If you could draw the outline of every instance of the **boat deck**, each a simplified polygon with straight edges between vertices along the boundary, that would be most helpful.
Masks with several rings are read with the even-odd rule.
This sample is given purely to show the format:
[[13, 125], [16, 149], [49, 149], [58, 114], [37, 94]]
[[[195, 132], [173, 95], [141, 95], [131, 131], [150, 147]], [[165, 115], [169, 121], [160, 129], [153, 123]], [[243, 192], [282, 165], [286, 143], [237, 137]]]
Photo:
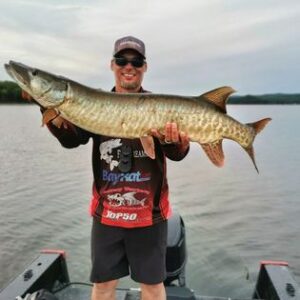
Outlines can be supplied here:
[[[214, 297], [206, 296], [198, 296], [193, 293], [190, 289], [181, 287], [173, 286], [175, 287], [166, 287], [167, 295], [167, 300], [224, 300], [228, 299], [235, 300], [231, 298]], [[71, 284], [64, 289], [59, 292], [55, 293], [59, 300], [83, 300], [90, 299], [91, 291], [91, 287], [87, 286], [79, 285], [75, 284]], [[118, 289], [117, 291], [116, 300], [140, 300], [140, 289]]]
[[[48, 249], [41, 252], [39, 256], [35, 259], [13, 280], [3, 289], [0, 292], [0, 300], [15, 300], [18, 295], [24, 299], [36, 299], [28, 297], [32, 296], [42, 289], [43, 293], [47, 290], [51, 292], [50, 298], [54, 295], [59, 300], [87, 300], [91, 298], [91, 293], [92, 285], [89, 283], [71, 282], [68, 271], [65, 251]], [[199, 295], [195, 295], [193, 291], [186, 286], [185, 281], [185, 272], [184, 268], [186, 261], [186, 257], [184, 225], [181, 218], [177, 217], [172, 219], [169, 225], [170, 231], [168, 231], [167, 272], [168, 276], [165, 282], [167, 296], [167, 300], [233, 300], [232, 298], [216, 297]], [[293, 300], [300, 299], [300, 288], [290, 272], [287, 262], [281, 261], [262, 261], [259, 272], [254, 292], [251, 299], [282, 300]], [[141, 299], [141, 294], [139, 289], [120, 289], [117, 289], [116, 300], [137, 300]], [[245, 299], [234, 299], [237, 300], [247, 300]], [[178, 285], [173, 284], [178, 281]]]

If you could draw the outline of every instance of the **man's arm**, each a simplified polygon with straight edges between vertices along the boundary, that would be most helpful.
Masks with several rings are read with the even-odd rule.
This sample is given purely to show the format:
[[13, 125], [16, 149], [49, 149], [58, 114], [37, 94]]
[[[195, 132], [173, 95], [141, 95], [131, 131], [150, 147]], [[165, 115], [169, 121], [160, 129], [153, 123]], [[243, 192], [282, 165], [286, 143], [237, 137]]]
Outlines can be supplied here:
[[178, 131], [178, 128], [176, 123], [167, 123], [165, 127], [165, 136], [160, 133], [155, 129], [152, 130], [152, 135], [159, 139], [160, 142], [162, 146], [162, 148], [166, 156], [170, 159], [175, 161], [179, 161], [183, 159], [187, 154], [189, 151], [189, 142], [190, 144], [189, 138], [186, 133]]
[[[57, 138], [63, 147], [69, 148], [73, 148], [78, 146], [82, 144], [86, 144], [91, 136], [92, 134], [74, 125], [60, 116], [58, 114], [57, 116], [47, 122], [46, 125], [51, 133]], [[43, 108], [41, 108], [42, 113], [43, 112]]]

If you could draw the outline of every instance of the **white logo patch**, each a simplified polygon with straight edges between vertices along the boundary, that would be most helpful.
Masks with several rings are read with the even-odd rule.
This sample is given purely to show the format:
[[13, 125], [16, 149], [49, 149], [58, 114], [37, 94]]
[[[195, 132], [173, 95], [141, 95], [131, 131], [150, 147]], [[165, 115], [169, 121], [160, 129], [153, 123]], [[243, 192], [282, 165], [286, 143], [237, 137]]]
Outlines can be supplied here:
[[107, 196], [109, 201], [109, 205], [117, 207], [122, 206], [145, 206], [145, 204], [146, 198], [145, 198], [141, 200], [136, 199], [135, 196], [136, 192], [129, 192], [124, 194], [118, 193], [112, 194]]
[[111, 171], [116, 167], [118, 166], [119, 162], [115, 160], [113, 160], [112, 150], [121, 146], [122, 146], [121, 139], [113, 139], [104, 142], [100, 144], [100, 154], [101, 160], [103, 160], [108, 164], [110, 165], [110, 169]]

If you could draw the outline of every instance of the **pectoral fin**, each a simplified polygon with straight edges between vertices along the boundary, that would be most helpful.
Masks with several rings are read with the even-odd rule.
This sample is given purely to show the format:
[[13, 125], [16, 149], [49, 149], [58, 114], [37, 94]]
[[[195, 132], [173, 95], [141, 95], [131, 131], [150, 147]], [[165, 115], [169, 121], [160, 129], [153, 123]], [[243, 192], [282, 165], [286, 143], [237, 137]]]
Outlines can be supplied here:
[[42, 119], [42, 126], [43, 126], [48, 123], [60, 114], [56, 111], [56, 110], [52, 108], [53, 109], [47, 109], [43, 112]]
[[222, 167], [224, 164], [224, 155], [222, 147], [222, 140], [220, 140], [214, 143], [201, 144], [202, 147], [206, 154], [213, 164], [219, 167]]
[[144, 136], [140, 138], [141, 143], [143, 147], [144, 151], [151, 159], [155, 159], [155, 147], [154, 140], [152, 136]]

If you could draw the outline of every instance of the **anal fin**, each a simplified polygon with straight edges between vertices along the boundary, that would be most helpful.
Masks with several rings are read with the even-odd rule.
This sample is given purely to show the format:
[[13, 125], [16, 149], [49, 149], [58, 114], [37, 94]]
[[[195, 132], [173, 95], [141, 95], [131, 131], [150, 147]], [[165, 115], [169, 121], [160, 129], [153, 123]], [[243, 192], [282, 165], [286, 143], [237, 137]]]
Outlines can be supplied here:
[[213, 164], [219, 167], [222, 167], [224, 164], [224, 155], [222, 147], [222, 140], [220, 140], [213, 143], [201, 144], [202, 147], [206, 154]]
[[143, 147], [144, 151], [151, 159], [155, 159], [155, 146], [153, 137], [149, 135], [150, 136], [144, 136], [140, 138], [141, 143]]

